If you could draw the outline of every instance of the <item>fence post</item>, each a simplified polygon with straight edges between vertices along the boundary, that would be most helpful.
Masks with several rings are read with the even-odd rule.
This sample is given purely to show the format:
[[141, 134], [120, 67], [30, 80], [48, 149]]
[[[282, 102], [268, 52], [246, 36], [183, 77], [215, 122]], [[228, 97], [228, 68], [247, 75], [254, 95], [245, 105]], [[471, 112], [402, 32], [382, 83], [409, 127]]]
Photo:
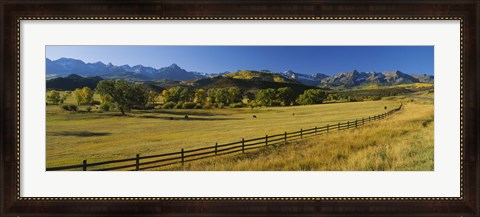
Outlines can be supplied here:
[[338, 131], [340, 131], [340, 122], [338, 122]]
[[136, 171], [139, 171], [139, 167], [140, 155], [138, 154], [136, 154]]
[[303, 138], [303, 129], [301, 127], [300, 134], [302, 140]]
[[182, 148], [181, 151], [181, 163], [183, 167], [184, 164], [184, 148]]
[[284, 142], [286, 145], [287, 141], [287, 133], [285, 130], [284, 137]]
[[265, 146], [268, 146], [268, 135], [266, 135], [265, 138]]
[[329, 124], [327, 124], [327, 134], [329, 131]]
[[244, 153], [244, 138], [242, 138], [242, 153]]
[[348, 125], [350, 125], [348, 120], [347, 122], [347, 128], [348, 130], [350, 126]]
[[357, 126], [358, 120], [356, 118], [355, 123], [355, 128], [357, 128]]
[[368, 120], [369, 124], [371, 121], [371, 117], [369, 115]]
[[83, 160], [83, 171], [87, 171], [87, 160]]
[[216, 141], [215, 146], [215, 157], [217, 154], [218, 146], [217, 148], [218, 144]]
[[364, 118], [362, 116], [362, 127], [364, 124]]
[[317, 135], [317, 126], [315, 126], [315, 131], [314, 135]]

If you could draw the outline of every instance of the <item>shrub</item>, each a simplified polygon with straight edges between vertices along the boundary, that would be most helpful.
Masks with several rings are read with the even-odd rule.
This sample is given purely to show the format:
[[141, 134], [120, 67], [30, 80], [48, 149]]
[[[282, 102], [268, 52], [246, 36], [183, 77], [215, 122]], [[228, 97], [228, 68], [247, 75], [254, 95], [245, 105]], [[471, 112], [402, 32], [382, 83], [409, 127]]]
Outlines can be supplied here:
[[243, 102], [239, 102], [237, 103], [233, 103], [229, 105], [231, 108], [240, 108], [244, 107], [244, 106]]
[[90, 106], [86, 108], [87, 113], [88, 112], [91, 112], [92, 108]]
[[175, 105], [175, 103], [173, 102], [166, 102], [168, 103], [164, 103], [162, 107], [164, 109], [172, 109]]
[[77, 111], [78, 109], [79, 108], [75, 105], [69, 105], [70, 112], [71, 111]]
[[224, 103], [217, 103], [216, 106], [218, 108], [224, 108]]
[[69, 111], [69, 106], [67, 105], [62, 105], [61, 108], [67, 111]]
[[104, 103], [100, 105], [101, 112], [102, 111], [104, 111], [105, 112], [110, 110], [110, 105], [106, 103]]
[[270, 105], [271, 106], [280, 106], [281, 104], [281, 102], [276, 101], [272, 101]]
[[76, 105], [64, 105], [62, 106], [61, 107], [61, 108], [67, 111], [77, 111], [78, 109]]
[[351, 96], [353, 97], [349, 97], [349, 101], [352, 102], [359, 102], [363, 101], [363, 97], [359, 96]]
[[201, 109], [203, 107], [202, 104], [198, 103], [195, 105], [195, 109]]
[[370, 96], [370, 98], [369, 96], [370, 100], [375, 101], [379, 100], [382, 98], [379, 96]]
[[210, 102], [206, 102], [202, 107], [204, 109], [211, 109], [213, 106], [214, 105]]
[[174, 107], [174, 109], [178, 109], [182, 108], [184, 103], [182, 102], [178, 102]]
[[396, 98], [393, 96], [387, 96], [389, 97], [385, 97], [382, 99], [387, 100], [393, 100]]
[[182, 108], [187, 109], [191, 109], [195, 108], [196, 104], [195, 102], [185, 102], [184, 104], [183, 102]]

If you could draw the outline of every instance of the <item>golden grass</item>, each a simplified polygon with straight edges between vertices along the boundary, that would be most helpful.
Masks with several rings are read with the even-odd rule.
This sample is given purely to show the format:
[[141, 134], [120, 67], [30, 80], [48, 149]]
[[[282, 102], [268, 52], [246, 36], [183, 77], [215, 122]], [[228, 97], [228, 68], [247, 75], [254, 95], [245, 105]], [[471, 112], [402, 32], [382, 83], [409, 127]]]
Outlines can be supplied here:
[[359, 89], [363, 90], [374, 89], [381, 89], [400, 88], [404, 88], [408, 89], [417, 88], [433, 88], [434, 86], [434, 84], [428, 83], [413, 83], [409, 84], [400, 84], [388, 86], [381, 86], [374, 84], [365, 85], [354, 88], [352, 89]]
[[427, 104], [407, 103], [402, 110], [383, 120], [369, 124], [357, 129], [331, 133], [308, 138], [301, 141], [275, 147], [268, 147], [261, 150], [247, 153], [220, 157], [189, 163], [182, 167], [178, 165], [167, 169], [174, 170], [221, 171], [430, 171], [434, 170], [433, 111], [433, 104]]
[[[47, 130], [46, 135], [47, 167], [71, 165], [81, 163], [85, 158], [90, 163], [116, 159], [131, 158], [138, 154], [142, 156], [179, 151], [182, 148], [188, 149], [211, 146], [218, 142], [219, 144], [239, 141], [243, 138], [248, 139], [287, 132], [297, 131], [301, 128], [311, 128], [379, 114], [385, 112], [384, 105], [391, 109], [401, 104], [395, 100], [387, 100], [385, 101], [374, 101], [286, 107], [265, 108], [213, 109], [203, 109], [193, 110], [177, 109], [167, 110], [159, 109], [144, 111], [134, 111], [127, 116], [118, 116], [119, 112], [98, 113], [96, 109], [89, 113], [74, 113], [61, 110], [58, 105], [47, 105]], [[184, 115], [188, 115], [189, 119], [184, 119]], [[251, 117], [257, 115], [256, 119]]]

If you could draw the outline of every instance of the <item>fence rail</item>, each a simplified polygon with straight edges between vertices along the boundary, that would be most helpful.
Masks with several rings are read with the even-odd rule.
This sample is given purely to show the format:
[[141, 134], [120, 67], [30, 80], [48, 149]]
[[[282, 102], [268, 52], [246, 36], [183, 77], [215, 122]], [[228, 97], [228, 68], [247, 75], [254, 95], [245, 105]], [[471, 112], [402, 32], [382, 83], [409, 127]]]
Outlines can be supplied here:
[[[381, 114], [353, 120], [345, 122], [340, 122], [332, 125], [328, 124], [324, 126], [305, 129], [293, 132], [284, 132], [284, 133], [250, 139], [242, 139], [241, 141], [222, 144], [217, 143], [213, 146], [211, 146], [187, 150], [182, 149], [178, 152], [174, 152], [154, 155], [142, 156], [138, 154], [133, 158], [122, 159], [91, 163], [87, 163], [87, 160], [83, 160], [82, 164], [46, 168], [47, 171], [69, 170], [96, 171], [104, 171], [126, 169], [133, 171], [143, 170], [167, 166], [176, 164], [180, 164], [184, 165], [185, 163], [218, 156], [247, 151], [273, 145], [284, 144], [290, 141], [301, 139], [307, 136], [313, 136], [335, 131], [347, 130], [356, 128], [370, 122], [381, 120], [391, 115], [402, 108], [402, 104], [397, 108], [393, 109]], [[101, 167], [105, 165], [112, 165], [109, 167]]]

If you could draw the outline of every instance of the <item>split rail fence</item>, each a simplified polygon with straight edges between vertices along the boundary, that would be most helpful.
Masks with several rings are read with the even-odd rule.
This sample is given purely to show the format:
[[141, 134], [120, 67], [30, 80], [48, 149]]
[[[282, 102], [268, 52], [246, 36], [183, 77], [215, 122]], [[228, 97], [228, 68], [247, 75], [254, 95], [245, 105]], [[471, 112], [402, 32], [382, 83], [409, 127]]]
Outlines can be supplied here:
[[332, 125], [328, 124], [324, 126], [307, 129], [303, 129], [293, 132], [288, 132], [251, 139], [243, 139], [240, 141], [230, 143], [222, 144], [217, 143], [213, 146], [206, 147], [187, 150], [183, 148], [177, 152], [166, 153], [162, 154], [141, 156], [140, 154], [136, 154], [136, 156], [131, 158], [98, 162], [88, 163], [86, 159], [80, 164], [65, 166], [47, 168], [46, 171], [70, 171], [68, 170], [93, 171], [128, 170], [135, 171], [157, 168], [177, 164], [185, 165], [185, 163], [227, 154], [242, 153], [251, 150], [269, 146], [283, 144], [309, 136], [313, 136], [331, 132], [356, 128], [370, 122], [381, 120], [391, 115], [395, 112], [401, 110], [402, 104], [397, 108], [378, 115], [370, 116], [367, 118], [356, 119], [351, 121], [341, 122]]

